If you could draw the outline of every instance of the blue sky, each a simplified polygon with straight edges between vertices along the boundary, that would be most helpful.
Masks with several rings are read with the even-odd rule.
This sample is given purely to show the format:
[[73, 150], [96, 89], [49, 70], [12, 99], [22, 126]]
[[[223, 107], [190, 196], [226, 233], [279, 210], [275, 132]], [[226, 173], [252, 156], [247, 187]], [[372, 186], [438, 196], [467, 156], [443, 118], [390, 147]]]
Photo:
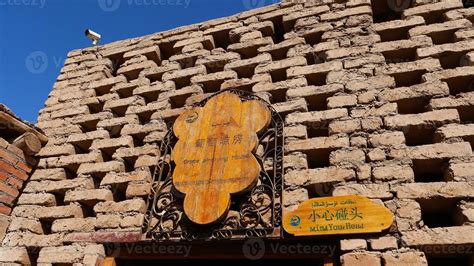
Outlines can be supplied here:
[[277, 0], [0, 0], [0, 103], [4, 103], [20, 117], [31, 122], [35, 122], [39, 111], [42, 107], [59, 73], [68, 52], [72, 50], [90, 46], [91, 42], [84, 36], [84, 29], [90, 28], [103, 35], [101, 43], [107, 43], [123, 39], [145, 35], [181, 26], [226, 16], [250, 9], [278, 2]]

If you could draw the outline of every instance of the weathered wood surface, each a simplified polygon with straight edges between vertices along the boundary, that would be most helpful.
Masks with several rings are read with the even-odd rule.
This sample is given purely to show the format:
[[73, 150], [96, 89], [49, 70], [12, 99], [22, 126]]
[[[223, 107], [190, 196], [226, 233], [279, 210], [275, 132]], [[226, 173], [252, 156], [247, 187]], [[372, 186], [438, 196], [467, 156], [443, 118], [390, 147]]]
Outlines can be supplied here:
[[209, 224], [217, 221], [225, 216], [229, 208], [231, 200], [230, 195], [248, 189], [256, 183], [260, 170], [260, 166], [253, 154], [258, 144], [257, 133], [265, 129], [269, 125], [271, 113], [261, 101], [254, 100], [242, 102], [238, 96], [229, 92], [224, 92], [209, 100], [204, 107], [196, 107], [185, 112], [178, 117], [173, 127], [174, 133], [179, 139], [173, 151], [173, 158], [176, 164], [173, 176], [173, 183], [177, 190], [185, 194], [184, 205], [184, 210], [189, 219], [198, 224]]
[[284, 215], [283, 220], [283, 228], [289, 233], [297, 236], [310, 235], [329, 235], [380, 232], [390, 227], [393, 221], [393, 215], [390, 210], [383, 206], [375, 203], [365, 197], [357, 195], [352, 195], [348, 196], [342, 196], [315, 198], [306, 201], [300, 204], [296, 210]]
[[40, 139], [35, 134], [30, 132], [27, 132], [22, 135], [13, 141], [13, 145], [17, 147], [22, 150], [25, 154], [30, 155], [34, 155], [39, 152], [42, 146]]

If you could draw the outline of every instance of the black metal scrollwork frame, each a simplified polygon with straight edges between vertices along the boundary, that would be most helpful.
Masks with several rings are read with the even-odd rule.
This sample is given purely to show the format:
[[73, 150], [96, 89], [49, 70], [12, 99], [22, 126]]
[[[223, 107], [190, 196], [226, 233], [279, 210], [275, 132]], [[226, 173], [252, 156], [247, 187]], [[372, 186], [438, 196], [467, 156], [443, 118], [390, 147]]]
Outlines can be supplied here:
[[[240, 195], [232, 195], [232, 201], [230, 211], [226, 218], [219, 222], [210, 226], [202, 226], [194, 224], [188, 220], [183, 210], [183, 197], [173, 188], [172, 179], [172, 174], [174, 166], [171, 157], [172, 150], [177, 140], [172, 131], [172, 126], [161, 143], [161, 158], [154, 169], [152, 189], [147, 201], [147, 210], [143, 227], [143, 231], [148, 239], [159, 241], [182, 241], [222, 239], [239, 239], [251, 237], [280, 237], [282, 233], [281, 227], [282, 219], [283, 164], [283, 157], [284, 137], [283, 132], [284, 122], [274, 108], [267, 104], [271, 112], [271, 122], [267, 130], [258, 136], [259, 144], [263, 146], [255, 155], [262, 167], [257, 184], [250, 191]], [[216, 95], [225, 91], [238, 95], [242, 101], [253, 100], [263, 100], [257, 96], [244, 91], [230, 89], [219, 92], [203, 100], [194, 106], [204, 106], [209, 99]]]

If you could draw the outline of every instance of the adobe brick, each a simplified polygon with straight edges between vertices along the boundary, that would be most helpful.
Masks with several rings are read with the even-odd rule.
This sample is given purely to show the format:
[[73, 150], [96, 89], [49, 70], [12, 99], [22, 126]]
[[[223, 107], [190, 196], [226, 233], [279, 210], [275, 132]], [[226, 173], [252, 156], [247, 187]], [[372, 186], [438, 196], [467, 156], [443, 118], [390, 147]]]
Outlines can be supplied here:
[[342, 239], [344, 240], [340, 240], [340, 247], [342, 251], [361, 250], [366, 250], [367, 248], [367, 241], [364, 239]]
[[395, 80], [392, 76], [388, 76], [378, 75], [380, 76], [371, 77], [364, 80], [354, 80], [347, 83], [346, 88], [349, 92], [355, 92], [365, 90], [369, 91], [371, 90], [375, 90], [385, 88], [394, 88], [396, 85]]
[[229, 36], [232, 43], [236, 43], [240, 42], [240, 37], [249, 32], [257, 31], [261, 32], [263, 36], [273, 36], [274, 34], [274, 26], [272, 22], [270, 21], [264, 21], [260, 22], [252, 23], [246, 26], [238, 27], [233, 29], [229, 32]]
[[159, 146], [158, 148], [155, 144], [145, 144], [145, 145], [141, 147], [127, 148], [120, 148], [114, 153], [112, 157], [115, 158], [121, 158], [125, 159], [134, 157], [135, 158], [145, 154], [157, 156], [160, 154]]
[[141, 183], [139, 184], [131, 183], [127, 186], [125, 195], [127, 199], [131, 199], [139, 197], [144, 197], [148, 196], [151, 192], [152, 185], [150, 184], [152, 183]]
[[[303, 6], [299, 4], [295, 5], [290, 5], [289, 7], [285, 8], [280, 8], [276, 10], [263, 13], [259, 15], [257, 15], [257, 17], [260, 21], [271, 20], [280, 17], [284, 16], [286, 14], [293, 13], [303, 9]], [[284, 5], [281, 6], [284, 7]]]
[[295, 12], [291, 13], [287, 13], [287, 14], [283, 16], [283, 24], [286, 30], [287, 31], [291, 30], [293, 26], [296, 21], [302, 18], [312, 17], [329, 11], [331, 9], [326, 5], [320, 5], [322, 6], [318, 6], [307, 8], [303, 8], [305, 9]]
[[404, 62], [395, 64], [391, 64], [386, 66], [378, 67], [375, 70], [376, 75], [394, 75], [413, 72], [419, 71], [424, 72], [430, 72], [440, 70], [441, 66], [439, 60], [430, 58], [423, 59], [411, 62]]
[[408, 165], [389, 165], [383, 166], [373, 167], [372, 172], [373, 177], [375, 181], [380, 181], [384, 182], [389, 181], [404, 181], [413, 182], [415, 177], [413, 169]]
[[144, 121], [149, 120], [153, 113], [157, 111], [160, 111], [171, 108], [171, 104], [169, 100], [163, 100], [149, 103], [145, 106], [129, 106], [127, 110], [126, 115], [131, 115], [135, 114], [139, 116], [141, 119], [146, 120]]
[[48, 207], [57, 205], [56, 199], [54, 195], [49, 193], [34, 194], [30, 194], [22, 193], [18, 200], [17, 204], [20, 205], [37, 205], [44, 206]]
[[55, 181], [49, 180], [39, 181], [41, 182], [35, 181], [31, 181], [27, 183], [24, 189], [24, 193], [39, 193], [43, 192], [57, 194], [64, 194], [68, 190], [77, 189], [94, 189], [94, 183], [92, 178], [88, 177], [78, 177], [78, 178]]
[[186, 109], [182, 108], [178, 108], [174, 109], [160, 110], [152, 114], [151, 119], [154, 120], [159, 120], [161, 119], [167, 121], [173, 121]]
[[382, 255], [382, 259], [383, 265], [389, 266], [408, 265], [415, 265], [426, 266], [428, 265], [427, 260], [424, 253], [423, 252], [413, 251], [409, 251], [411, 252], [397, 253], [383, 253]]
[[347, 169], [331, 166], [326, 168], [308, 169], [302, 170], [290, 171], [285, 175], [284, 180], [286, 185], [292, 187], [297, 187], [328, 183], [342, 182], [347, 181], [354, 180], [356, 176], [355, 171], [351, 169]]
[[441, 34], [447, 34], [463, 28], [467, 28], [472, 26], [472, 22], [466, 19], [458, 19], [460, 20], [447, 21], [447, 22], [431, 24], [430, 25], [418, 26], [413, 28], [408, 31], [408, 35], [411, 37], [421, 35], [427, 35], [431, 37]]
[[405, 199], [413, 199], [418, 200], [422, 199], [443, 198], [456, 199], [471, 198], [474, 192], [474, 183], [470, 182], [433, 182], [431, 183], [421, 183], [403, 184], [395, 187], [394, 189], [396, 193], [398, 198]]
[[85, 133], [73, 134], [68, 137], [67, 142], [79, 147], [83, 149], [88, 149], [92, 142], [96, 139], [105, 139], [110, 138], [109, 133], [108, 131], [101, 129], [99, 129], [95, 131], [90, 131]]
[[117, 161], [108, 161], [110, 162], [88, 163], [84, 163], [80, 165], [78, 170], [77, 171], [78, 174], [88, 175], [89, 174], [94, 176], [103, 177], [106, 173], [111, 172], [124, 172], [125, 170], [125, 166], [123, 162]]
[[416, 27], [414, 26], [424, 25], [425, 21], [423, 17], [419, 16], [412, 16], [405, 19], [397, 20], [393, 20], [375, 24], [373, 24], [372, 29], [380, 35], [385, 37], [381, 39], [393, 40], [402, 32], [407, 32], [411, 28]]
[[291, 78], [300, 76], [304, 76], [312, 74], [323, 73], [327, 73], [331, 71], [338, 70], [342, 69], [343, 67], [342, 62], [334, 61], [333, 62], [329, 62], [318, 64], [313, 65], [292, 67], [287, 70], [287, 74], [288, 78]]
[[339, 133], [345, 133], [347, 134], [362, 130], [361, 129], [361, 123], [359, 119], [347, 119], [343, 120], [331, 121], [328, 126], [328, 131], [330, 135], [336, 134]]
[[433, 57], [437, 57], [446, 56], [452, 53], [466, 53], [474, 49], [474, 40], [464, 40], [466, 41], [461, 41], [454, 43], [449, 43], [432, 46], [431, 47], [419, 48], [417, 50], [417, 54], [418, 58]]
[[71, 144], [63, 144], [61, 145], [48, 145], [42, 148], [36, 155], [40, 157], [50, 157], [66, 155], [72, 155], [76, 153], [74, 146]]
[[369, 139], [369, 143], [371, 147], [382, 147], [384, 146], [391, 147], [399, 145], [404, 145], [405, 143], [405, 137], [403, 133], [399, 131], [395, 132], [388, 132], [377, 134], [370, 135]]
[[166, 73], [181, 69], [180, 64], [177, 62], [170, 62], [161, 66], [153, 66], [142, 70], [139, 75], [141, 77], [145, 77], [151, 80], [162, 80], [163, 75]]
[[451, 138], [455, 138], [459, 137], [472, 142], [474, 141], [474, 124], [461, 125], [453, 124], [449, 124], [451, 125], [446, 125], [437, 129], [435, 133], [435, 137], [434, 138], [436, 142], [439, 142], [444, 141]]
[[55, 168], [51, 169], [36, 169], [32, 174], [30, 179], [33, 180], [62, 180], [66, 179], [66, 173], [64, 169], [62, 168]]
[[111, 110], [111, 111], [119, 116], [123, 116], [126, 112], [128, 107], [131, 106], [142, 106], [146, 105], [145, 99], [144, 98], [140, 96], [135, 95], [130, 97], [121, 99], [115, 99], [107, 101], [106, 101], [103, 107], [104, 110]]
[[95, 227], [99, 229], [108, 228], [117, 228], [120, 226], [120, 222], [122, 219], [123, 218], [119, 215], [114, 215], [104, 214], [99, 216], [98, 215]]
[[11, 232], [13, 233], [8, 233], [5, 237], [3, 241], [3, 245], [6, 246], [17, 247], [21, 246], [32, 247], [40, 247], [57, 246], [62, 245], [63, 241], [63, 235], [59, 234], [39, 235], [31, 233], [19, 232]]
[[88, 154], [79, 154], [66, 156], [56, 157], [44, 158], [40, 159], [38, 164], [38, 168], [58, 168], [65, 167], [72, 171], [76, 170], [79, 164], [87, 163], [102, 162], [103, 160], [102, 153], [94, 151]]
[[[40, 264], [44, 263], [46, 264], [67, 263], [71, 264], [81, 262], [84, 255], [83, 247], [79, 246], [74, 246], [70, 246], [54, 247], [45, 247], [40, 250], [37, 262]], [[59, 253], [62, 256], [58, 256]]]
[[318, 150], [335, 149], [349, 147], [349, 137], [343, 137], [335, 135], [336, 136], [324, 137], [317, 137], [305, 140], [297, 140], [292, 142], [287, 145], [287, 152], [298, 151], [308, 152], [311, 151]]
[[79, 205], [71, 204], [72, 205], [46, 207], [42, 206], [26, 205], [18, 206], [13, 209], [12, 216], [27, 218], [36, 218], [42, 220], [48, 221], [52, 221], [57, 219], [70, 218], [82, 218], [84, 214], [82, 209]]
[[422, 5], [410, 8], [404, 10], [402, 14], [402, 18], [405, 18], [413, 16], [423, 16], [426, 20], [430, 20], [428, 18], [434, 14], [445, 12], [446, 12], [453, 9], [463, 8], [463, 5], [461, 1], [453, 0], [455, 1], [443, 1], [432, 3], [426, 3]]
[[173, 47], [175, 51], [175, 53], [180, 53], [184, 47], [192, 44], [201, 43], [206, 50], [211, 50], [215, 48], [214, 38], [212, 36], [208, 35], [203, 35], [205, 36], [184, 39], [177, 42], [173, 45]]
[[307, 112], [308, 110], [307, 104], [305, 100], [303, 99], [298, 99], [298, 100], [282, 102], [278, 103], [272, 105], [273, 108], [275, 108], [276, 112], [283, 116], [283, 117], [290, 113], [297, 112]]
[[444, 109], [453, 108], [470, 107], [474, 105], [474, 92], [469, 92], [471, 93], [462, 93], [454, 97], [439, 98], [431, 99], [428, 108], [432, 110]]
[[460, 121], [458, 111], [454, 109], [447, 109], [445, 110], [440, 110], [428, 112], [417, 114], [410, 114], [400, 115], [385, 117], [384, 121], [387, 128], [392, 129], [402, 129], [411, 126], [434, 126], [438, 127], [450, 123], [459, 123]]
[[171, 91], [176, 89], [175, 83], [173, 81], [161, 82], [158, 81], [153, 83], [149, 86], [140, 86], [133, 90], [133, 95], [138, 95], [145, 98], [147, 102], [151, 102], [156, 101], [161, 94], [166, 92]]
[[200, 66], [197, 66], [180, 70], [177, 70], [169, 72], [165, 72], [163, 75], [162, 80], [165, 81], [171, 80], [176, 82], [185, 79], [189, 79], [193, 76], [198, 75], [203, 75], [207, 73], [206, 68], [206, 67], [202, 65], [198, 65]]
[[191, 84], [199, 84], [203, 86], [204, 90], [209, 91], [217, 91], [220, 86], [225, 80], [232, 79], [237, 79], [238, 77], [237, 73], [234, 71], [230, 70], [226, 70], [224, 71], [207, 74], [193, 76], [190, 81], [191, 81]]
[[290, 125], [295, 124], [300, 124], [311, 125], [311, 123], [317, 123], [329, 121], [345, 117], [349, 116], [348, 115], [347, 109], [343, 108], [337, 108], [339, 109], [334, 109], [323, 111], [316, 111], [303, 113], [299, 113], [289, 114], [286, 118], [286, 123]]
[[103, 213], [117, 213], [121, 214], [128, 213], [144, 213], [146, 209], [146, 205], [144, 200], [139, 198], [135, 198], [137, 199], [132, 199], [119, 202], [108, 201], [104, 202], [97, 203], [94, 207], [94, 211], [96, 214]]
[[75, 202], [82, 203], [88, 206], [93, 207], [96, 203], [106, 201], [113, 201], [113, 195], [111, 190], [105, 189], [94, 189], [90, 190], [86, 190], [66, 191], [64, 199], [64, 203], [67, 204]]
[[130, 136], [124, 136], [122, 137], [110, 139], [98, 139], [93, 141], [90, 150], [100, 150], [110, 155], [112, 155], [118, 148], [125, 147], [133, 148], [134, 146], [134, 141], [132, 137]]
[[89, 84], [88, 89], [96, 91], [98, 95], [101, 95], [109, 93], [112, 87], [117, 84], [120, 83], [126, 83], [127, 79], [122, 75], [120, 75], [115, 77], [94, 81]]
[[7, 247], [5, 246], [0, 248], [0, 262], [4, 265], [30, 265], [31, 263], [27, 250], [25, 247]]
[[131, 182], [151, 182], [151, 174], [149, 170], [136, 170], [136, 171], [124, 173], [107, 173], [100, 183], [100, 186], [103, 187], [109, 185], [116, 185], [125, 184]]
[[344, 68], [347, 69], [362, 67], [362, 66], [367, 67], [376, 64], [382, 64], [386, 62], [384, 56], [376, 54], [363, 54], [365, 55], [356, 56], [351, 59], [348, 59], [344, 61]]
[[471, 156], [472, 152], [469, 142], [461, 142], [459, 143], [441, 143], [424, 145], [411, 147], [401, 148], [394, 148], [390, 150], [390, 157], [395, 158], [407, 158], [420, 160], [433, 159], [447, 159], [455, 157], [467, 156]]
[[388, 184], [343, 184], [343, 185], [335, 187], [332, 194], [333, 196], [354, 195], [360, 195], [365, 196], [372, 199], [390, 199], [394, 197], [390, 191]]
[[113, 116], [112, 112], [104, 111], [99, 113], [82, 115], [72, 118], [72, 123], [80, 125], [89, 131], [91, 131], [95, 130], [98, 122], [101, 121], [113, 118]]
[[150, 122], [144, 125], [134, 124], [128, 124], [124, 126], [120, 133], [121, 133], [122, 136], [131, 135], [143, 136], [151, 132], [166, 132], [168, 129], [166, 123], [162, 121], [158, 120], [151, 120]]
[[299, 152], [292, 152], [291, 154], [287, 155], [285, 155], [283, 159], [285, 163], [284, 167], [286, 171], [295, 170], [299, 170], [308, 169], [307, 155], [303, 153]]
[[134, 63], [130, 62], [134, 59], [131, 59], [128, 61], [117, 70], [117, 75], [121, 75], [122, 74], [126, 76], [130, 80], [138, 78], [141, 71], [148, 68], [152, 68], [157, 66], [155, 62], [153, 61], [146, 61]]
[[142, 55], [146, 56], [149, 60], [153, 60], [154, 62], [159, 63], [161, 62], [161, 52], [158, 46], [154, 45], [149, 47], [139, 49], [135, 49], [124, 53], [123, 58], [124, 60], [128, 60], [138, 55]]
[[156, 165], [156, 164], [160, 159], [158, 156], [142, 155], [140, 156], [139, 156], [135, 162], [134, 168], [137, 169], [142, 169], [148, 167], [148, 168], [157, 166]]
[[341, 11], [337, 11], [329, 13], [322, 14], [320, 17], [321, 21], [329, 21], [338, 20], [346, 17], [365, 14], [372, 14], [372, 9], [368, 6], [358, 6], [360, 7], [348, 8], [347, 8]]
[[[295, 78], [297, 79], [293, 79], [277, 82], [271, 82], [271, 80], [268, 80], [261, 82], [258, 83], [253, 86], [252, 91], [256, 93], [262, 93], [267, 92], [271, 94], [271, 95], [282, 94], [292, 89], [293, 88], [299, 88], [307, 85], [306, 79], [302, 78]], [[272, 78], [269, 75], [270, 79]]]
[[380, 117], [398, 113], [397, 112], [397, 104], [393, 103], [389, 103], [379, 106], [369, 107], [365, 106], [360, 108], [353, 108], [351, 111], [350, 116], [354, 118], [358, 118], [374, 116], [378, 116]]
[[395, 102], [409, 99], [425, 97], [444, 96], [449, 95], [449, 86], [444, 82], [435, 81], [431, 82], [428, 82], [411, 86], [412, 87], [400, 87], [392, 89], [386, 89], [380, 92], [377, 96], [378, 99], [382, 101]]
[[473, 241], [471, 235], [472, 231], [472, 227], [468, 226], [454, 226], [450, 227], [446, 227], [436, 228], [402, 232], [402, 236], [401, 239], [404, 244], [411, 247], [416, 247], [432, 245], [472, 245]]
[[127, 216], [120, 220], [120, 227], [124, 228], [135, 227], [141, 227], [143, 223], [144, 217], [144, 215], [142, 214], [137, 214], [139, 215]]
[[272, 58], [276, 59], [276, 60], [287, 57], [287, 53], [291, 47], [305, 44], [305, 42], [304, 38], [298, 37], [296, 38], [288, 39], [281, 42], [277, 44], [274, 44], [258, 48], [258, 52], [261, 53], [268, 53], [272, 55]]
[[340, 257], [341, 265], [343, 266], [358, 265], [377, 266], [381, 266], [381, 261], [380, 257], [381, 257], [380, 253], [370, 252], [366, 252], [362, 253], [358, 252], [354, 252], [352, 253], [347, 253], [343, 255]]
[[464, 181], [468, 181], [470, 182], [474, 181], [474, 171], [471, 170], [474, 169], [474, 162], [467, 162], [465, 163], [450, 163], [448, 170], [445, 173], [446, 180]]
[[329, 109], [339, 108], [344, 107], [348, 107], [357, 105], [357, 96], [353, 95], [342, 95], [340, 96], [335, 96], [327, 98], [327, 105]]
[[277, 71], [286, 71], [289, 67], [303, 66], [307, 64], [306, 58], [301, 56], [296, 56], [298, 57], [294, 57], [286, 58], [281, 60], [270, 62], [267, 64], [260, 64], [255, 68], [255, 72], [256, 74], [267, 73], [271, 73]]
[[44, 230], [42, 226], [40, 221], [37, 219], [32, 219], [17, 217], [11, 217], [11, 221], [10, 224], [8, 228], [8, 232], [16, 232], [14, 231], [23, 232], [28, 231], [33, 233], [40, 234], [44, 234]]
[[365, 163], [365, 159], [366, 155], [364, 151], [360, 149], [340, 149], [334, 151], [330, 153], [329, 160], [330, 165], [334, 165], [339, 166], [347, 164], [352, 165], [360, 165]]
[[261, 38], [248, 41], [244, 43], [236, 43], [230, 44], [227, 48], [227, 50], [239, 53], [241, 55], [246, 58], [255, 57], [258, 53], [258, 48], [261, 47], [273, 44], [273, 41], [271, 37], [263, 37], [265, 38]]

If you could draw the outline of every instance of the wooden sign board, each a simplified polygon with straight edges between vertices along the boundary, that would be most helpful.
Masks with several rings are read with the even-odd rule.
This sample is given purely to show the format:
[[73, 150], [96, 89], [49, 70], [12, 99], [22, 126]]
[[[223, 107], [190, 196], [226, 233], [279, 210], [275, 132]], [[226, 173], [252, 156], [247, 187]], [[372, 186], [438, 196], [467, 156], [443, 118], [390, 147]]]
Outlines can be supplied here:
[[185, 194], [184, 205], [184, 211], [190, 220], [198, 224], [209, 224], [217, 221], [226, 215], [231, 201], [230, 195], [250, 188], [255, 184], [259, 175], [261, 168], [253, 153], [256, 149], [258, 144], [257, 133], [263, 130], [269, 125], [271, 113], [267, 107], [261, 101], [253, 100], [242, 102], [238, 96], [229, 92], [223, 92], [208, 101], [204, 107], [196, 107], [186, 111], [178, 117], [173, 127], [173, 131], [179, 139], [173, 150], [173, 158], [176, 164], [173, 176], [173, 183], [177, 190]]
[[350, 234], [380, 232], [390, 227], [393, 221], [393, 216], [392, 212], [382, 205], [374, 203], [369, 199], [365, 197], [357, 195], [351, 195], [349, 196], [342, 196], [315, 198], [301, 203], [295, 211], [289, 213], [283, 217], [283, 226], [286, 232], [297, 236], [314, 235], [325, 235]]

